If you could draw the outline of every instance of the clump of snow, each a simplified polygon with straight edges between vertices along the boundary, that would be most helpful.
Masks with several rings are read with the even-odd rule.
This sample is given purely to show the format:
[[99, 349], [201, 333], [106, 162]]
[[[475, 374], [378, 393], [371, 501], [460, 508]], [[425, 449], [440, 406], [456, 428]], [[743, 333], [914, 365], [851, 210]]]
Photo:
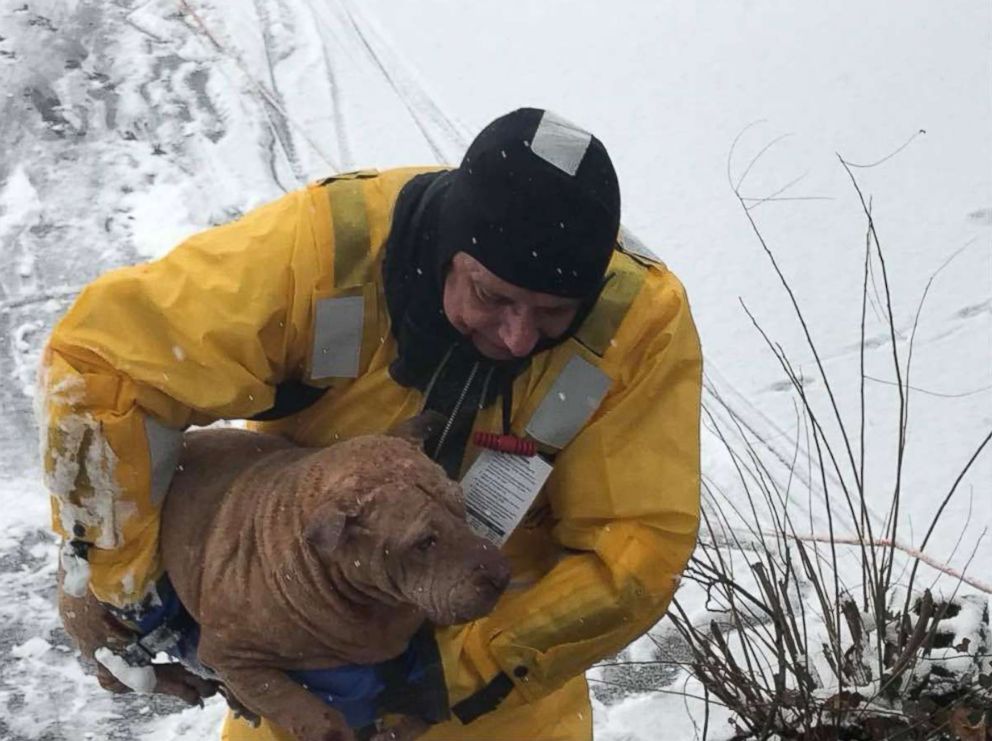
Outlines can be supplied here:
[[27, 171], [23, 165], [18, 165], [13, 169], [0, 192], [0, 234], [4, 235], [9, 234], [15, 237], [22, 231], [27, 229], [35, 220], [42, 205], [37, 191], [30, 181]]
[[32, 399], [35, 393], [36, 373], [43, 344], [43, 339], [47, 326], [45, 322], [39, 319], [33, 319], [23, 323], [13, 331], [13, 357], [14, 369], [13, 376], [20, 386], [20, 390], [24, 397]]
[[33, 275], [35, 262], [35, 256], [29, 253], [25, 253], [18, 261], [18, 273], [21, 278], [29, 278]]
[[927, 679], [931, 687], [940, 687], [946, 691], [968, 686], [974, 683], [980, 673], [989, 673], [992, 668], [990, 652], [989, 605], [987, 597], [979, 594], [965, 594], [945, 598], [935, 595], [938, 615], [942, 610], [944, 615], [938, 622], [935, 635], [935, 647], [922, 657], [914, 672], [916, 676]]
[[20, 659], [29, 658], [37, 658], [48, 652], [52, 648], [50, 643], [39, 636], [35, 636], [21, 644], [12, 648], [10, 652], [12, 656]]
[[80, 598], [86, 596], [90, 575], [90, 568], [87, 560], [77, 555], [72, 549], [70, 544], [67, 540], [63, 545], [60, 554], [60, 560], [64, 573], [63, 590], [70, 596]]
[[138, 666], [131, 666], [122, 658], [113, 653], [109, 648], [101, 647], [95, 653], [96, 660], [111, 672], [115, 678], [135, 692], [146, 694], [154, 692], [157, 680], [155, 674], [154, 667], [150, 665]]

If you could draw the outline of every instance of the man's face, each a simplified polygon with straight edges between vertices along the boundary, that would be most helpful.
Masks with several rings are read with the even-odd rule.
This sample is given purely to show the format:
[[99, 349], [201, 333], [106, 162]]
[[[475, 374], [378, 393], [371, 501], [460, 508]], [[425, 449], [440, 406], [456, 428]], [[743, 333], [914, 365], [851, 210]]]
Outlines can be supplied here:
[[478, 260], [462, 251], [453, 257], [444, 285], [443, 307], [449, 322], [463, 335], [470, 338], [477, 350], [485, 356], [494, 360], [505, 360], [529, 355], [541, 338], [559, 338], [570, 326], [580, 305], [580, 300], [531, 291], [506, 282], [484, 267]]

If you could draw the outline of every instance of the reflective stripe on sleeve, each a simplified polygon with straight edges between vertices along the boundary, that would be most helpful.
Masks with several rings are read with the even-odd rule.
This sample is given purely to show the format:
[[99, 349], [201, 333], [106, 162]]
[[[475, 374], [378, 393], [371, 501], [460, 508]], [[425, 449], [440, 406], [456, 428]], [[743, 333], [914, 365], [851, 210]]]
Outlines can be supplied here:
[[352, 296], [319, 299], [316, 303], [314, 326], [314, 341], [311, 362], [311, 380], [315, 380], [333, 377], [354, 378], [358, 376], [364, 323], [364, 297]]
[[601, 370], [580, 356], [573, 356], [559, 374], [527, 425], [526, 432], [539, 442], [561, 450], [574, 438], [596, 410], [612, 384], [611, 379]]
[[151, 479], [151, 501], [156, 506], [160, 505], [169, 487], [178, 463], [182, 447], [183, 431], [165, 426], [149, 415], [144, 416], [144, 426], [149, 452]]
[[568, 121], [549, 111], [545, 110], [531, 143], [532, 152], [571, 176], [575, 175], [588, 148], [592, 138], [590, 134]]
[[362, 179], [343, 179], [330, 182], [326, 187], [331, 208], [334, 243], [334, 286], [339, 289], [363, 285], [368, 279], [367, 273], [370, 259], [370, 235]]
[[646, 277], [646, 268], [627, 255], [615, 251], [608, 273], [607, 281], [593, 308], [576, 333], [575, 338], [588, 349], [601, 357], [605, 354], [625, 317], [631, 305], [639, 293]]

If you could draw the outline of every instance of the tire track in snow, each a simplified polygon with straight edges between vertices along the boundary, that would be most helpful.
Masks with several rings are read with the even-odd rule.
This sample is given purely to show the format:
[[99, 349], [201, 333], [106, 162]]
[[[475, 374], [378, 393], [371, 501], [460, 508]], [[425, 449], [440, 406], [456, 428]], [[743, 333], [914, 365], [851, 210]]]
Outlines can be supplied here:
[[[327, 82], [330, 99], [330, 114], [340, 165], [338, 169], [351, 170], [356, 164], [349, 137], [350, 126], [344, 111], [345, 101], [342, 80], [333, 57], [328, 47], [328, 34], [317, 32], [316, 40], [319, 47], [320, 59]], [[307, 2], [301, 3], [297, 0], [297, 12], [309, 15], [310, 27], [320, 29], [320, 19], [311, 5]]]
[[348, 125], [343, 110], [343, 102], [339, 77], [327, 53], [326, 47], [322, 43], [321, 50], [322, 57], [327, 73], [328, 83], [331, 97], [332, 111], [331, 111], [340, 159], [350, 167], [355, 163], [348, 137]]
[[465, 127], [449, 115], [419, 79], [411, 63], [397, 55], [395, 47], [388, 43], [374, 21], [363, 13], [359, 6], [351, 0], [341, 0], [341, 4], [352, 27], [370, 56], [404, 103], [441, 163], [457, 163], [472, 137]]
[[276, 115], [269, 115], [273, 132], [285, 154], [286, 160], [297, 182], [305, 182], [306, 179], [299, 161], [290, 124], [285, 113], [285, 102], [279, 87], [277, 77], [274, 69], [279, 60], [273, 61], [276, 45], [272, 29], [273, 21], [265, 0], [254, 0], [255, 11], [258, 17], [263, 50], [266, 62], [269, 87], [275, 104], [263, 98], [263, 104]]
[[[291, 117], [274, 94], [258, 81], [241, 55], [229, 45], [221, 42], [193, 7], [188, 0], [177, 0], [181, 13], [190, 20], [195, 27], [194, 31], [198, 31], [214, 49], [235, 62], [254, 90], [255, 94], [261, 101], [272, 126], [271, 118], [272, 112], [277, 113], [287, 125], [296, 128], [309, 147], [331, 168], [335, 170], [340, 169], [338, 163], [322, 148], [315, 143], [303, 126]], [[284, 153], [289, 157], [288, 152], [284, 149]]]
[[[399, 99], [424, 138], [438, 163], [446, 164], [458, 161], [471, 138], [466, 128], [449, 115], [421, 81], [410, 63], [402, 58], [376, 27], [375, 23], [363, 13], [356, 4], [342, 0], [333, 8], [325, 8], [336, 16], [337, 25], [348, 37], [345, 42], [352, 48], [352, 58], [364, 57], [370, 60]], [[327, 16], [316, 8], [311, 0], [307, 0], [314, 18], [329, 24]]]
[[278, 158], [276, 152], [277, 144], [289, 169], [298, 180], [295, 159], [284, 137], [286, 122], [284, 116], [281, 123], [274, 117], [282, 116], [278, 102], [249, 72], [241, 56], [219, 41], [211, 29], [207, 27], [201, 16], [192, 8], [186, 0], [179, 0], [180, 12], [193, 35], [205, 38], [214, 51], [235, 61], [255, 89], [270, 137], [264, 144], [268, 154], [267, 167], [274, 183], [284, 192], [289, 191], [279, 174]]
[[[400, 57], [369, 18], [355, 5], [344, 1], [332, 6], [305, 1], [306, 9], [315, 26], [324, 30], [320, 35], [322, 60], [330, 86], [332, 115], [340, 158], [348, 163], [353, 158], [347, 132], [350, 128], [345, 112], [345, 102], [336, 63], [327, 46], [327, 39], [339, 37], [349, 59], [368, 59], [396, 95], [427, 143], [438, 163], [450, 163], [459, 160], [470, 139], [467, 129], [446, 112], [412, 70], [412, 65]], [[284, 98], [279, 90], [276, 71], [272, 58], [273, 37], [270, 29], [271, 15], [263, 0], [255, 0], [254, 5], [263, 28], [262, 36], [265, 49], [270, 87], [262, 84], [252, 73], [242, 56], [227, 43], [222, 42], [188, 0], [177, 0], [182, 11], [213, 47], [236, 62], [255, 89], [270, 119], [270, 123], [296, 178], [302, 181], [305, 177], [289, 129], [295, 128], [315, 152], [336, 171], [342, 168], [309, 135], [305, 128], [287, 112]], [[293, 15], [287, 6], [280, 5], [284, 12]]]

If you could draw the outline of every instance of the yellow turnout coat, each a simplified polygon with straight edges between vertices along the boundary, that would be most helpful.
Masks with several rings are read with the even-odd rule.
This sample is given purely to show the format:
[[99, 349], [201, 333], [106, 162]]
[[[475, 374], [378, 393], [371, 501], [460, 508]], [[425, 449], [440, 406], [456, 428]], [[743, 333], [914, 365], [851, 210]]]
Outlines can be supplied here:
[[[387, 370], [397, 351], [386, 308], [380, 267], [394, 203], [401, 187], [422, 168], [342, 175], [289, 194], [233, 222], [190, 237], [161, 260], [109, 272], [86, 288], [52, 333], [41, 368], [40, 405], [46, 475], [53, 502], [53, 527], [66, 539], [88, 543], [89, 586], [99, 599], [120, 607], [146, 600], [161, 569], [158, 548], [159, 512], [186, 426], [251, 417], [273, 407], [277, 385], [291, 378], [331, 389], [306, 410], [260, 426], [311, 447], [385, 429], [419, 412], [424, 395], [394, 382]], [[437, 632], [451, 703], [474, 694], [501, 672], [512, 678], [513, 690], [496, 709], [464, 727], [457, 719], [433, 728], [424, 739], [589, 739], [593, 731], [584, 670], [644, 633], [664, 614], [696, 539], [699, 505], [700, 346], [682, 285], [664, 265], [625, 252], [620, 238], [606, 287], [575, 337], [537, 356], [514, 381], [512, 431], [537, 437], [543, 451], [557, 454], [553, 472], [533, 507], [503, 548], [512, 565], [513, 583], [489, 617]], [[229, 720], [224, 731], [228, 739], [285, 738], [277, 729]], [[497, 404], [478, 413], [475, 430], [500, 431], [502, 412]], [[479, 452], [469, 444], [463, 472]]]

